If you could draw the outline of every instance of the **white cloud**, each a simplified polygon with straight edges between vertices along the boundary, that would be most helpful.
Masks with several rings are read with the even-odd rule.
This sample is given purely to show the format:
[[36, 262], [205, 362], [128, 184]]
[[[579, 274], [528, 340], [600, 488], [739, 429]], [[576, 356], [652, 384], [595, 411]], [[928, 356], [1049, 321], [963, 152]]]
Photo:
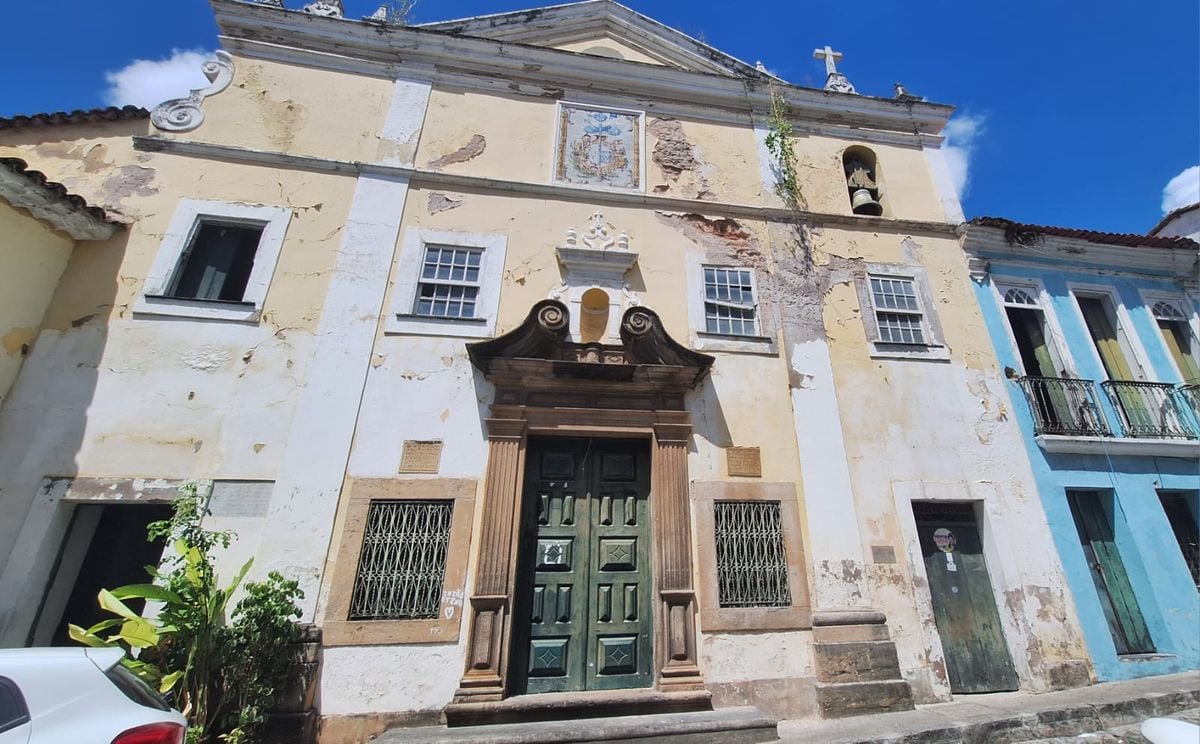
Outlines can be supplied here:
[[1163, 190], [1163, 195], [1161, 207], [1164, 214], [1179, 208], [1200, 202], [1200, 164], [1185, 169], [1169, 181]]
[[946, 141], [942, 149], [945, 161], [955, 188], [960, 198], [964, 197], [970, 188], [970, 162], [978, 140], [985, 130], [985, 115], [963, 115], [952, 118], [943, 129], [942, 133]]
[[105, 93], [106, 104], [115, 106], [134, 105], [149, 109], [164, 101], [187, 96], [191, 89], [205, 87], [209, 82], [201, 71], [201, 64], [212, 57], [212, 53], [201, 50], [173, 50], [169, 58], [158, 60], [135, 60], [119, 70], [105, 72], [105, 79], [109, 86]]

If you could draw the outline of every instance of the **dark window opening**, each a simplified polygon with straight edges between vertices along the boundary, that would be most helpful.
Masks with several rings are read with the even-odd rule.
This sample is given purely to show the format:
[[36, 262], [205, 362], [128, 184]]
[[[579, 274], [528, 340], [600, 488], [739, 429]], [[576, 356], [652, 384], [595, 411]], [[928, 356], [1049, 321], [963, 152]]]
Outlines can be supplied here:
[[1200, 590], [1200, 536], [1198, 526], [1198, 515], [1196, 511], [1196, 493], [1160, 492], [1159, 498], [1170, 524], [1175, 537], [1189, 569], [1193, 581]]
[[714, 503], [714, 531], [718, 582], [719, 606], [723, 608], [740, 607], [787, 607], [791, 605], [787, 558], [784, 546], [780, 501], [719, 501]]
[[202, 222], [182, 256], [167, 295], [175, 298], [237, 302], [242, 300], [253, 266], [256, 253], [263, 231], [261, 226], [234, 225], [211, 222]]

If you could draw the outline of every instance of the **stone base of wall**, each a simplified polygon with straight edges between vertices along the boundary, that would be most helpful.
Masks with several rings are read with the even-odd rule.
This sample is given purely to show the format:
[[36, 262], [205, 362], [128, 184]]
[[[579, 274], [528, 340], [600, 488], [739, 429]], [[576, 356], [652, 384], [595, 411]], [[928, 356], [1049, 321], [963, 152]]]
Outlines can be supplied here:
[[388, 713], [336, 716], [321, 716], [317, 744], [370, 744], [384, 732], [393, 728], [408, 728], [426, 726], [434, 726], [444, 722], [443, 715], [437, 711], [421, 712]]
[[321, 656], [321, 630], [314, 625], [305, 625], [302, 630], [300, 640], [290, 649], [296, 656], [297, 667], [292, 679], [292, 686], [281, 693], [278, 708], [270, 711], [263, 735], [263, 744], [313, 744], [317, 741], [318, 721], [316, 694], [319, 684]]
[[707, 689], [711, 692], [713, 707], [718, 709], [731, 707], [754, 706], [773, 718], [781, 720], [788, 719], [810, 718], [817, 715], [817, 700], [815, 679], [808, 677], [790, 677], [707, 684]]

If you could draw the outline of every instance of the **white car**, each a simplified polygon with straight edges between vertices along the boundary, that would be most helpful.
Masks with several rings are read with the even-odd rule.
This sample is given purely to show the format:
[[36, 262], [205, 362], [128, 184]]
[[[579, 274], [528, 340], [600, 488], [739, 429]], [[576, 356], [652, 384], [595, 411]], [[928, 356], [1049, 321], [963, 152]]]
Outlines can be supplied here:
[[122, 666], [123, 650], [118, 648], [33, 648], [0, 650], [0, 744], [183, 744], [187, 720], [149, 686]]

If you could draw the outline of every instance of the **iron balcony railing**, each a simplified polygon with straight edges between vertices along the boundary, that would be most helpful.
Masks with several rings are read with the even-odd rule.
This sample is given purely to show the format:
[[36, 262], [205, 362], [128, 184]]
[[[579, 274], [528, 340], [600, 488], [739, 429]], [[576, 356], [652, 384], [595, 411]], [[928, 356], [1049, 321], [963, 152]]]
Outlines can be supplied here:
[[1200, 383], [1187, 383], [1179, 386], [1176, 392], [1177, 396], [1182, 399], [1183, 403], [1191, 413], [1194, 422], [1200, 426]]
[[1170, 384], [1139, 381], [1113, 381], [1101, 383], [1118, 416], [1125, 436], [1136, 438], [1174, 438], [1195, 439], [1199, 436], [1193, 411], [1182, 390]]
[[1086, 436], [1112, 436], [1107, 422], [1101, 411], [1093, 382], [1083, 379], [1024, 376], [1017, 380], [1027, 398], [1035, 420], [1035, 434]]

